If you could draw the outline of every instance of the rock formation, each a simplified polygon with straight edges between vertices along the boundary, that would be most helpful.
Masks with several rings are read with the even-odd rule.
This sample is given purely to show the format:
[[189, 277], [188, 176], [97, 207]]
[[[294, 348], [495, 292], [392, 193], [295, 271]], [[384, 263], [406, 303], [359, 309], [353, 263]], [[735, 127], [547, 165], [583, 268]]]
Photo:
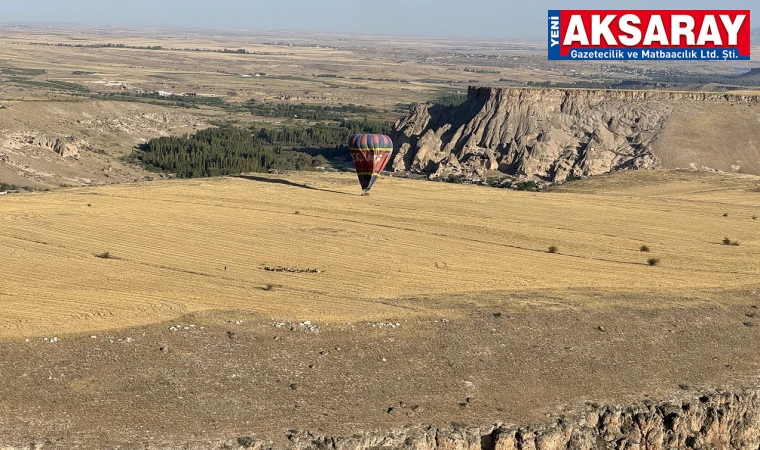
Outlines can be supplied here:
[[33, 137], [29, 143], [35, 145], [48, 148], [54, 151], [64, 157], [72, 157], [79, 158], [79, 150], [76, 144], [72, 140], [43, 136]]
[[436, 176], [459, 174], [484, 176], [493, 171], [516, 175], [535, 176], [554, 181], [563, 181], [571, 176], [584, 177], [622, 169], [643, 169], [659, 167], [660, 161], [650, 146], [663, 129], [676, 104], [684, 102], [759, 103], [760, 98], [751, 96], [696, 92], [597, 90], [575, 90], [469, 87], [467, 101], [456, 107], [429, 104], [419, 105], [406, 117], [397, 122], [391, 135], [397, 147], [392, 164], [393, 171], [408, 171]]
[[[549, 424], [530, 426], [498, 424], [482, 427], [454, 424], [445, 427], [425, 426], [409, 426], [401, 429], [363, 432], [344, 437], [294, 430], [287, 431], [285, 441], [278, 444], [252, 436], [244, 436], [225, 441], [195, 441], [185, 443], [153, 445], [146, 442], [142, 448], [197, 450], [203, 449], [306, 450], [562, 450], [587, 450], [610, 449], [620, 450], [713, 449], [731, 449], [754, 450], [760, 446], [760, 392], [754, 388], [732, 392], [714, 392], [677, 401], [657, 403], [649, 402], [633, 406], [605, 406], [593, 405], [572, 414], [573, 418], [564, 418]], [[0, 441], [0, 448], [11, 450], [29, 450], [42, 448], [43, 444], [9, 445]]]
[[[419, 427], [383, 433], [367, 433], [349, 438], [330, 438], [307, 433], [292, 433], [288, 436], [292, 449], [329, 448], [337, 450], [358, 450], [384, 448], [416, 450], [581, 450], [604, 449], [632, 450], [637, 449], [660, 450], [677, 448], [688, 449], [756, 449], [760, 444], [760, 392], [752, 389], [732, 393], [720, 392], [679, 401], [656, 404], [649, 402], [635, 406], [592, 406], [583, 411], [577, 411], [575, 419], [562, 419], [550, 425], [531, 427], [498, 424], [486, 427], [453, 426], [449, 428]], [[265, 443], [259, 443], [260, 447], [266, 447]]]

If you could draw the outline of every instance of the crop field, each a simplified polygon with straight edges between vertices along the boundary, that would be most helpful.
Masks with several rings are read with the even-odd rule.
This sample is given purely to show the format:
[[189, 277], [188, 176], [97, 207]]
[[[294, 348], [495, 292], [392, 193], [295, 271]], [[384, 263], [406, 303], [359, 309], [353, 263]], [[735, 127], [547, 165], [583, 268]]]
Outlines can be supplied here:
[[[457, 295], [508, 308], [557, 307], [556, 294], [567, 294], [565, 307], [609, 307], [624, 301], [626, 305], [654, 308], [684, 294], [760, 288], [760, 219], [757, 177], [701, 174], [623, 173], [563, 187], [564, 192], [523, 193], [490, 188], [388, 178], [381, 179], [369, 197], [361, 197], [352, 174], [302, 174], [159, 182], [70, 189], [0, 198], [2, 270], [0, 337], [8, 338], [36, 336], [47, 333], [78, 333], [158, 322], [189, 312], [217, 309], [248, 311], [265, 318], [342, 322], [399, 317], [457, 315]], [[533, 292], [530, 302], [494, 300], [496, 293]], [[722, 245], [725, 236], [740, 245]], [[660, 260], [650, 267], [649, 258]]]

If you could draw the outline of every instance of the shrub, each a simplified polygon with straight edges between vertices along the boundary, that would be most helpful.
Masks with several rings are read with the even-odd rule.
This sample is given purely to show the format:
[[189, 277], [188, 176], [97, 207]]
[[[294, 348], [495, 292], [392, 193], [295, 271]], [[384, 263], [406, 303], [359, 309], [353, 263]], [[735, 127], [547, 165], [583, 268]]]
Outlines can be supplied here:
[[757, 220], [757, 216], [755, 215], [753, 215], [752, 218], [753, 220]]
[[728, 237], [724, 237], [723, 242], [722, 240], [723, 245], [739, 246], [740, 245], [738, 241], [733, 241], [729, 238]]
[[724, 217], [728, 217], [728, 213], [724, 213], [723, 216]]
[[646, 245], [642, 245], [640, 248], [640, 251], [643, 252], [650, 252], [650, 248]]
[[253, 446], [254, 442], [252, 438], [247, 436], [245, 437], [238, 437], [237, 439], [238, 445], [243, 447], [246, 448], [250, 448]]
[[558, 248], [555, 246], [550, 246], [548, 249], [548, 253], [553, 253], [551, 254], [558, 253]]
[[109, 253], [111, 252], [103, 252], [105, 253], [96, 254], [95, 256], [99, 258], [106, 259], [114, 259], [114, 256]]
[[660, 260], [659, 258], [649, 258], [647, 261], [648, 265], [651, 266], [655, 266], [659, 264]]

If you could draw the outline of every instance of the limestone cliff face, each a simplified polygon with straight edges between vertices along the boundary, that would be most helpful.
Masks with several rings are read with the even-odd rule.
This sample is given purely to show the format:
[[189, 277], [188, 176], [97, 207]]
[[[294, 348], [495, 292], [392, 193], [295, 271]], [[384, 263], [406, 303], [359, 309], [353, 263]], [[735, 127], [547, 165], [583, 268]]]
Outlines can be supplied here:
[[569, 176], [589, 176], [622, 169], [642, 169], [659, 167], [660, 161], [650, 146], [666, 125], [675, 105], [685, 102], [758, 103], [758, 97], [715, 93], [651, 91], [537, 89], [470, 87], [467, 100], [459, 106], [451, 107], [427, 104], [420, 105], [406, 117], [398, 121], [391, 136], [396, 144], [397, 150], [392, 163], [393, 170], [432, 174], [436, 176], [451, 174], [474, 174], [482, 176], [492, 171], [529, 176], [533, 175], [556, 181], [563, 181]]
[[[696, 395], [676, 401], [656, 403], [651, 402], [630, 406], [589, 406], [553, 423], [535, 426], [504, 424], [495, 424], [483, 427], [459, 425], [445, 427], [425, 426], [409, 426], [401, 429], [369, 431], [342, 437], [295, 430], [286, 431], [284, 442], [276, 444], [269, 440], [247, 437], [223, 441], [217, 440], [181, 442], [155, 445], [146, 442], [140, 448], [150, 449], [205, 450], [211, 449], [300, 450], [603, 450], [731, 449], [754, 450], [760, 448], [760, 390], [754, 388], [728, 392], [722, 391]], [[10, 450], [37, 450], [48, 446], [43, 444], [12, 445], [4, 442], [0, 436], [0, 448]]]
[[301, 450], [315, 448], [331, 448], [335, 450], [359, 450], [385, 448], [417, 450], [571, 450], [613, 449], [624, 450], [707, 449], [757, 449], [760, 444], [760, 392], [752, 389], [731, 393], [714, 393], [676, 402], [656, 404], [652, 403], [635, 406], [596, 406], [577, 412], [577, 418], [561, 420], [552, 425], [529, 427], [497, 424], [489, 427], [461, 427], [447, 428], [421, 427], [376, 434], [367, 434], [350, 438], [328, 438], [306, 433], [296, 433], [289, 436], [291, 448]]

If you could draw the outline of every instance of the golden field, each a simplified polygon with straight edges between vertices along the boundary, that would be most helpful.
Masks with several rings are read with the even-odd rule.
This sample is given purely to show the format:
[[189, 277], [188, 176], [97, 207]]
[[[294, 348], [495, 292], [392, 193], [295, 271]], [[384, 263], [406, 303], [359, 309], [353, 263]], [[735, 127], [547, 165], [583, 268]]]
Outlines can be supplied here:
[[[522, 308], [603, 308], [623, 303], [630, 307], [655, 308], [681, 302], [703, 302], [727, 292], [760, 288], [760, 219], [760, 178], [748, 176], [656, 171], [628, 172], [568, 184], [556, 192], [534, 193], [393, 178], [380, 179], [369, 197], [361, 197], [353, 174], [306, 174], [167, 181], [82, 188], [0, 197], [0, 303], [0, 338], [13, 338], [89, 332], [165, 321], [188, 312], [211, 310], [245, 310], [267, 318], [344, 322], [406, 318], [418, 315], [456, 317], [460, 293], [471, 302], [498, 303], [503, 310]], [[320, 268], [320, 273], [286, 273], [265, 271], [263, 267]], [[740, 242], [739, 246], [721, 245], [724, 236]], [[510, 300], [510, 293], [530, 293], [521, 300]], [[660, 258], [658, 266], [649, 267], [647, 258]], [[640, 252], [642, 244], [651, 247], [651, 253]], [[551, 245], [558, 248], [556, 255], [546, 251]], [[111, 259], [95, 256], [109, 251]]]

